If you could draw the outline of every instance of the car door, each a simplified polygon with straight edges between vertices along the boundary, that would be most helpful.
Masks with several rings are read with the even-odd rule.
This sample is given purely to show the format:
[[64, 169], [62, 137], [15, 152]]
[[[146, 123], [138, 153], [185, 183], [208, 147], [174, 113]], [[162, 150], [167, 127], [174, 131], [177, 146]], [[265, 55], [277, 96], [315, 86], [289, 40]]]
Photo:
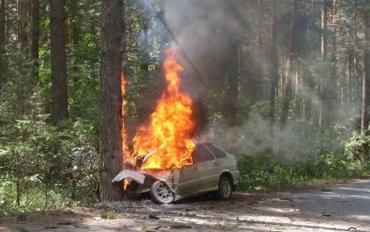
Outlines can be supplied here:
[[209, 181], [213, 183], [217, 183], [218, 184], [220, 176], [221, 173], [226, 169], [228, 169], [227, 161], [226, 159], [226, 155], [225, 151], [222, 150], [212, 144], [208, 143], [210, 144], [205, 144], [205, 145], [207, 148], [215, 158], [211, 166], [212, 172], [210, 175], [210, 179]]
[[[178, 176], [177, 191], [179, 195], [185, 195], [193, 192], [197, 192], [199, 190], [200, 182], [201, 184], [200, 179], [199, 170], [196, 162], [193, 157], [193, 165], [186, 167], [185, 167], [180, 170], [176, 171]], [[192, 153], [194, 154], [198, 151], [196, 150]]]
[[206, 190], [212, 188], [217, 187], [217, 182], [214, 181], [216, 173], [215, 174], [216, 163], [217, 163], [214, 156], [213, 155], [206, 147], [206, 146], [202, 144], [202, 145], [199, 146], [198, 161], [199, 159], [198, 166], [201, 184], [201, 188]]

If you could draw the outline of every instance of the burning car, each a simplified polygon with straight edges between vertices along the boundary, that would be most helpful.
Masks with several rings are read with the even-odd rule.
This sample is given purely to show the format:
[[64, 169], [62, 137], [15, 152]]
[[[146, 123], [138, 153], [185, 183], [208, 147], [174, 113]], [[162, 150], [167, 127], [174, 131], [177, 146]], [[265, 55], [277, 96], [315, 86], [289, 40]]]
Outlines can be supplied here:
[[122, 154], [125, 170], [121, 171], [113, 180], [113, 182], [123, 182], [122, 187], [126, 192], [141, 193], [149, 192], [153, 200], [158, 203], [164, 204], [173, 202], [182, 198], [206, 192], [216, 192], [218, 197], [225, 200], [230, 199], [238, 180], [239, 174], [234, 156], [224, 151], [220, 148], [212, 144], [196, 144], [195, 139], [197, 131], [196, 107], [192, 98], [188, 93], [184, 92], [181, 86], [184, 68], [177, 57], [177, 47], [171, 47], [165, 50], [165, 58], [163, 64], [163, 72], [166, 83], [166, 87], [157, 101], [153, 111], [146, 120], [136, 127], [135, 135], [128, 136], [126, 129], [125, 119], [127, 111], [127, 102], [125, 98], [127, 83], [125, 76], [121, 74], [121, 89], [122, 99], [121, 120]]
[[[125, 182], [129, 184], [129, 190], [138, 193], [144, 193], [149, 192], [152, 200], [157, 203], [162, 204], [168, 204], [183, 198], [209, 192], [215, 192], [219, 200], [226, 200], [230, 199], [239, 179], [239, 173], [237, 169], [236, 159], [233, 155], [214, 145], [209, 143], [196, 144], [195, 150], [192, 153], [193, 164], [179, 169], [170, 170], [166, 171], [162, 170], [141, 170], [137, 171], [129, 170], [123, 170], [114, 178], [112, 182]], [[145, 155], [140, 162], [144, 162], [157, 152], [153, 151]]]

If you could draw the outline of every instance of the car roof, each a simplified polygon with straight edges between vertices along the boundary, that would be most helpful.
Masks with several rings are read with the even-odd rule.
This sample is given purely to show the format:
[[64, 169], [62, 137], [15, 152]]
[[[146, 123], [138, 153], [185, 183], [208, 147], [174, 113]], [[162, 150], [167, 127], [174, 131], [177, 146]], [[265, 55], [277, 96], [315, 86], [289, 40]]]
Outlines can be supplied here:
[[208, 142], [204, 143], [200, 143], [196, 144], [197, 147], [202, 146], [206, 146], [207, 150], [209, 145], [213, 146], [218, 149], [225, 153], [227, 156], [229, 153], [219, 146], [215, 144]]
[[215, 145], [213, 144], [208, 142], [206, 143], [198, 143], [197, 146], [206, 145]]
[[203, 145], [208, 146], [210, 145], [222, 150], [222, 151], [227, 152], [223, 150], [225, 149], [223, 149], [219, 146], [215, 144], [208, 142], [204, 143], [199, 143], [195, 145], [200, 146], [205, 146]]

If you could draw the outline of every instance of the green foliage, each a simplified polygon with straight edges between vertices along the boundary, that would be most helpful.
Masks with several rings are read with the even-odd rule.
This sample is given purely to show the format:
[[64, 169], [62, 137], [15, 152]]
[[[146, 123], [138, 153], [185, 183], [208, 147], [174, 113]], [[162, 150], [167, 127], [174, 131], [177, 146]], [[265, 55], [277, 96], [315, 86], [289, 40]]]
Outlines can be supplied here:
[[[67, 27], [73, 31], [71, 38], [67, 38], [67, 50], [68, 86], [70, 119], [55, 127], [49, 124], [51, 91], [51, 68], [49, 35], [50, 31], [50, 18], [46, 3], [42, 3], [41, 12], [39, 63], [39, 77], [34, 75], [34, 66], [27, 49], [20, 49], [20, 40], [14, 40], [7, 43], [7, 52], [4, 56], [7, 64], [6, 70], [1, 70], [6, 78], [1, 80], [0, 89], [0, 214], [10, 214], [29, 211], [40, 211], [58, 208], [69, 205], [90, 203], [97, 200], [98, 172], [99, 159], [97, 151], [98, 145], [98, 138], [100, 51], [100, 22], [101, 1], [80, 1], [73, 9], [66, 9], [72, 14], [67, 20]], [[17, 31], [18, 14], [9, 11], [7, 20], [11, 30]]]
[[364, 145], [370, 145], [370, 136], [354, 135], [352, 138], [342, 143], [338, 149], [332, 152], [323, 153], [308, 159], [303, 158], [299, 161], [294, 161], [283, 157], [284, 155], [265, 152], [241, 157], [238, 164], [241, 175], [241, 179], [240, 190], [262, 190], [270, 188], [281, 188], [317, 179], [338, 178], [342, 178], [355, 177], [364, 175], [370, 171], [370, 164], [364, 156], [369, 157], [364, 152]]
[[[97, 130], [98, 126], [97, 119], [98, 106], [97, 73], [94, 78], [75, 78], [80, 81], [71, 82], [71, 90], [70, 101], [72, 117], [57, 127], [50, 125], [48, 112], [50, 91], [50, 80], [48, 67], [43, 61], [40, 70], [40, 81], [38, 86], [32, 75], [32, 66], [27, 56], [15, 52], [8, 55], [8, 78], [1, 86], [0, 105], [0, 214], [10, 214], [29, 211], [38, 211], [58, 208], [78, 203], [88, 203], [96, 200], [95, 190], [98, 184], [98, 170], [99, 160], [97, 152]], [[48, 51], [41, 48], [41, 59], [48, 59]], [[89, 96], [88, 100], [84, 101], [82, 95]], [[83, 77], [84, 73], [80, 72], [78, 77]], [[88, 69], [83, 64], [81, 69]]]
[[98, 156], [93, 145], [95, 145], [94, 128], [79, 121], [73, 123], [67, 122], [59, 128], [56, 128], [43, 121], [23, 120], [17, 120], [13, 129], [9, 129], [5, 132], [8, 138], [18, 137], [18, 140], [5, 140], [1, 141], [1, 151], [0, 161], [3, 165], [0, 174], [1, 183], [0, 188], [0, 209], [17, 209], [21, 211], [28, 210], [42, 210], [61, 207], [72, 203], [71, 200], [78, 200], [83, 203], [87, 203], [95, 200], [94, 190], [97, 186], [98, 178]]

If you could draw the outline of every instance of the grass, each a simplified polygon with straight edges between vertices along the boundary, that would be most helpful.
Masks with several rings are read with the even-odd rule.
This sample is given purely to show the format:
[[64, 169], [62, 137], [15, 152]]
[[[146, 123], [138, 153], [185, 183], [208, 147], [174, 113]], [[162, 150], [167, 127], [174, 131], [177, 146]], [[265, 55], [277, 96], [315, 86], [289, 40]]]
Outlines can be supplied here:
[[15, 231], [18, 232], [28, 232], [31, 230], [27, 229], [27, 227], [23, 226], [22, 226], [18, 226]]
[[106, 219], [115, 219], [117, 218], [117, 214], [116, 211], [112, 210], [106, 210], [108, 211], [103, 211], [101, 214], [101, 218]]

